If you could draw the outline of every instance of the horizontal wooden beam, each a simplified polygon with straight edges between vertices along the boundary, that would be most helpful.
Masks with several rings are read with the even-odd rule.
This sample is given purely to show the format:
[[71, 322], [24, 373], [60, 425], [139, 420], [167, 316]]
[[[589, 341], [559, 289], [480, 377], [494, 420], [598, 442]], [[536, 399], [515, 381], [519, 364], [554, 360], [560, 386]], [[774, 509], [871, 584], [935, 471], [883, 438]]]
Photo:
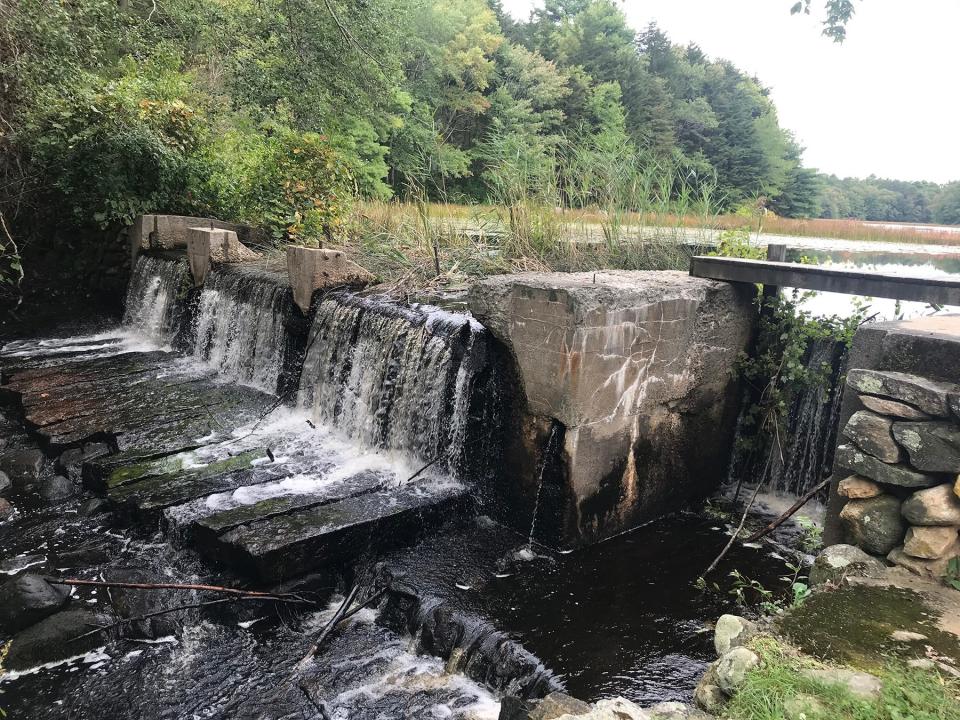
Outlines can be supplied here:
[[706, 256], [695, 256], [691, 259], [690, 274], [697, 277], [737, 282], [799, 288], [846, 294], [914, 301], [940, 305], [960, 305], [960, 279], [948, 278], [925, 278], [885, 274], [860, 270], [793, 263]]

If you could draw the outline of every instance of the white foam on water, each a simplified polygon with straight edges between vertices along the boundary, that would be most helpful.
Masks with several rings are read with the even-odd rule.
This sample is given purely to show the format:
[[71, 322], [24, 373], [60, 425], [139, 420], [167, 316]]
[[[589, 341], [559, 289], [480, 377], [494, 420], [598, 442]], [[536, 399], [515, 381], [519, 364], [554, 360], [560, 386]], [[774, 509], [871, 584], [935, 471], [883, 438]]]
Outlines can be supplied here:
[[[342, 692], [329, 700], [327, 704], [332, 720], [349, 720], [353, 707], [358, 703], [375, 702], [388, 695], [401, 693], [409, 697], [409, 704], [405, 709], [406, 716], [420, 718], [454, 718], [458, 720], [497, 720], [500, 710], [500, 703], [490, 691], [461, 674], [446, 672], [443, 661], [433, 656], [416, 655], [406, 650], [403, 641], [387, 643], [377, 656], [356, 659], [368, 665], [378, 660], [389, 658], [387, 665], [379, 675], [369, 682]], [[436, 702], [435, 694], [453, 696], [446, 702]]]
[[98, 667], [113, 658], [105, 652], [106, 645], [84, 653], [18, 671], [4, 670], [0, 677], [0, 684], [12, 681], [24, 676], [36, 674], [47, 670], [64, 666], [72, 666], [83, 664]]

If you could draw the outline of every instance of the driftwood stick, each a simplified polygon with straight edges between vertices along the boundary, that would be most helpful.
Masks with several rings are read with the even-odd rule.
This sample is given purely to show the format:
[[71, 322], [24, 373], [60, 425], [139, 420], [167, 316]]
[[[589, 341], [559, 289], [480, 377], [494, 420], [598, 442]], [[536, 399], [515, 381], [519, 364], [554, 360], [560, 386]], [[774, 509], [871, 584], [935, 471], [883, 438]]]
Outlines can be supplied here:
[[437, 456], [422, 466], [411, 475], [398, 483], [398, 487], [403, 485], [417, 478], [424, 472], [442, 459], [443, 455], [442, 454]]
[[825, 487], [829, 484], [831, 478], [827, 478], [803, 496], [793, 505], [776, 519], [762, 529], [756, 532], [746, 539], [745, 542], [754, 542], [764, 537], [777, 528], [793, 515], [804, 505]]
[[119, 626], [183, 610], [193, 609], [215, 605], [240, 601], [246, 598], [224, 598], [220, 599], [176, 606], [128, 618], [122, 618], [114, 622], [103, 625], [94, 626], [91, 630], [71, 639], [69, 642], [75, 642], [81, 639], [98, 633], [107, 631]]
[[337, 624], [341, 621], [356, 597], [360, 589], [360, 584], [354, 584], [339, 606], [333, 616], [324, 627], [317, 639], [311, 646], [307, 653], [297, 665], [297, 670], [301, 669], [316, 655], [320, 648]]
[[87, 586], [106, 588], [113, 588], [155, 590], [167, 589], [171, 590], [200, 591], [216, 592], [230, 595], [243, 599], [252, 599], [310, 602], [298, 595], [290, 593], [274, 593], [225, 587], [213, 585], [198, 584], [128, 582], [118, 582], [65, 578], [45, 577], [47, 582], [54, 585]]

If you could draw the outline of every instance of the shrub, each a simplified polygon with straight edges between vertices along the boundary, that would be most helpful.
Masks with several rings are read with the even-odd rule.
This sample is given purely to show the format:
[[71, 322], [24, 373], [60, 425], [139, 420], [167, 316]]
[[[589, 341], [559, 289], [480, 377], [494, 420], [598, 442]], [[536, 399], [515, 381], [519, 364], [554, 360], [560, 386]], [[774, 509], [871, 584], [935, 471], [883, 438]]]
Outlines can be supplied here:
[[40, 165], [49, 185], [61, 194], [81, 224], [92, 219], [104, 226], [117, 222], [129, 223], [137, 214], [162, 209], [190, 208], [192, 183], [201, 171], [194, 154], [204, 139], [204, 114], [193, 101], [192, 76], [180, 72], [180, 58], [174, 53], [160, 53], [146, 62], [137, 62], [128, 57], [121, 62], [122, 74], [109, 82], [94, 74], [87, 74], [74, 86], [64, 85], [38, 99], [28, 111], [21, 142], [35, 165]]

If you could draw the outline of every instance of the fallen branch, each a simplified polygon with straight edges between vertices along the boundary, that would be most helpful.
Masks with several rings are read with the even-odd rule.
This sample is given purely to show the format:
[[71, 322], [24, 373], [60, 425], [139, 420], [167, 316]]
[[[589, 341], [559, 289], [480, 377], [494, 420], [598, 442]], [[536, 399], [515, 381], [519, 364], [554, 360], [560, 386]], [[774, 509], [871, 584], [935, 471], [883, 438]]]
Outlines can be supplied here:
[[422, 466], [415, 472], [404, 480], [402, 480], [398, 483], [398, 487], [410, 482], [418, 477], [425, 471], [438, 462], [443, 458], [443, 454], [437, 456]]
[[291, 593], [273, 593], [260, 591], [246, 590], [221, 586], [200, 584], [158, 583], [134, 582], [117, 582], [67, 578], [59, 578], [45, 577], [47, 582], [54, 585], [83, 586], [106, 588], [138, 589], [149, 590], [174, 590], [215, 592], [231, 595], [240, 599], [250, 599], [273, 600], [313, 604], [312, 602], [298, 595]]
[[785, 512], [772, 522], [746, 539], [745, 542], [754, 542], [764, 537], [777, 528], [798, 511], [804, 505], [830, 483], [830, 478], [827, 478], [803, 496]]
[[333, 630], [345, 616], [350, 607], [360, 590], [360, 585], [355, 583], [337, 609], [333, 616], [324, 627], [317, 639], [312, 645], [307, 653], [296, 666], [298, 670], [307, 664], [317, 653], [322, 645]]

